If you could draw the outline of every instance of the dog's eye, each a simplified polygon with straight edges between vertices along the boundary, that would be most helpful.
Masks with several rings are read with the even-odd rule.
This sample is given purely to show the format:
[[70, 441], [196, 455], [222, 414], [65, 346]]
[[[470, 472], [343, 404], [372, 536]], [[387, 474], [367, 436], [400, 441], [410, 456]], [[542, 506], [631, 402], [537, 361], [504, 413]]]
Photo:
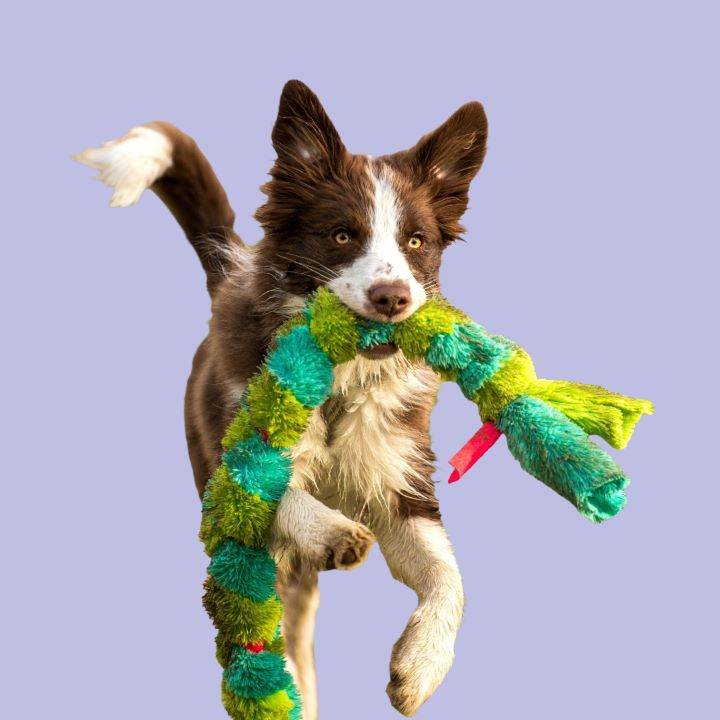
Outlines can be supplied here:
[[335, 232], [333, 237], [334, 237], [335, 242], [341, 245], [344, 245], [350, 242], [351, 238], [350, 233], [345, 229], [340, 229]]
[[422, 236], [418, 234], [414, 234], [408, 241], [408, 246], [412, 249], [418, 249], [422, 247], [424, 243], [424, 240]]

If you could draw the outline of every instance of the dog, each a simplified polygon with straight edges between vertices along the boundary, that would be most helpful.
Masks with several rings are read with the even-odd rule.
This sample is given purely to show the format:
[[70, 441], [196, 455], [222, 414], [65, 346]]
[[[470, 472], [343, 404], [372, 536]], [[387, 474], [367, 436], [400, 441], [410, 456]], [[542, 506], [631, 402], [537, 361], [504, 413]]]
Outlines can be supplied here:
[[[148, 187], [165, 203], [194, 247], [205, 271], [213, 310], [208, 333], [196, 352], [186, 392], [185, 419], [189, 454], [199, 495], [222, 458], [221, 439], [252, 376], [262, 363], [275, 330], [320, 286], [327, 286], [357, 314], [373, 320], [397, 322], [407, 318], [438, 290], [442, 252], [464, 232], [459, 220], [467, 208], [469, 185], [485, 159], [488, 120], [480, 102], [468, 102], [408, 150], [380, 157], [349, 153], [316, 95], [303, 83], [294, 79], [284, 86], [271, 138], [277, 157], [263, 190], [267, 198], [255, 215], [265, 233], [261, 241], [249, 248], [233, 230], [235, 216], [222, 185], [194, 140], [167, 122], [151, 122], [134, 128], [122, 137], [81, 153], [76, 159], [100, 171], [100, 179], [112, 188], [111, 206], [131, 206]], [[451, 666], [464, 600], [461, 576], [441, 518], [431, 477], [434, 467], [428, 424], [440, 381], [427, 366], [409, 362], [393, 344], [379, 345], [334, 369], [333, 396], [313, 412], [307, 431], [293, 451], [293, 478], [278, 507], [268, 542], [279, 561], [278, 591], [286, 607], [283, 622], [289, 668], [302, 696], [305, 720], [318, 718], [313, 639], [320, 569], [351, 569], [363, 562], [376, 539], [393, 576], [416, 592], [419, 603], [391, 654], [388, 694], [394, 708], [409, 717], [433, 694]]]

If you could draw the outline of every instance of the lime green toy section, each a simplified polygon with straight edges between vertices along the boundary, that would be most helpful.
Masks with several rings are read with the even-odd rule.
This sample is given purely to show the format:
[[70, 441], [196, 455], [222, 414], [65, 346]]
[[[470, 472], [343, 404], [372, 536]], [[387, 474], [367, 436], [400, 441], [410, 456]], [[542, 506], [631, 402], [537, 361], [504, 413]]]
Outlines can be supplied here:
[[601, 523], [623, 508], [628, 479], [610, 456], [588, 439], [588, 434], [599, 435], [615, 448], [625, 447], [640, 416], [652, 413], [652, 403], [612, 393], [598, 386], [537, 378], [531, 358], [519, 346], [500, 336], [490, 334], [440, 297], [431, 298], [409, 318], [397, 324], [367, 321], [355, 315], [327, 289], [320, 289], [310, 298], [303, 313], [287, 321], [278, 332], [262, 368], [249, 383], [238, 410], [223, 439], [224, 459], [209, 481], [204, 497], [200, 536], [211, 559], [203, 602], [217, 629], [217, 658], [223, 668], [222, 699], [228, 714], [236, 720], [301, 720], [302, 710], [299, 695], [284, 663], [284, 647], [280, 627], [282, 607], [275, 590], [276, 566], [265, 545], [274, 514], [292, 476], [291, 450], [303, 434], [313, 410], [331, 396], [334, 365], [352, 360], [362, 349], [393, 341], [410, 360], [427, 363], [442, 379], [456, 382], [466, 397], [476, 404], [483, 421], [491, 421], [506, 435], [508, 448], [524, 469], [569, 501], [588, 519]]

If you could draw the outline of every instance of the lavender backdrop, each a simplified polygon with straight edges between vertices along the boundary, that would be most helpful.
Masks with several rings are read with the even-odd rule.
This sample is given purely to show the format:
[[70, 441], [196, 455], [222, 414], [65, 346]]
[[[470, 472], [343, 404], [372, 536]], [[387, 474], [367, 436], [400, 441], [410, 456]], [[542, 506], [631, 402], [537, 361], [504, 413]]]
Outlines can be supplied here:
[[[534, 356], [541, 375], [596, 383], [655, 400], [658, 414], [642, 421], [631, 446], [618, 457], [632, 479], [628, 509], [604, 526], [594, 526], [520, 469], [501, 442], [458, 486], [446, 486], [447, 460], [476, 428], [478, 419], [453, 386], [444, 388], [433, 421], [440, 499], [466, 582], [467, 606], [453, 670], [418, 718], [595, 718], [718, 718], [717, 681], [717, 432], [714, 419], [717, 317], [718, 166], [717, 15], [712, 3], [618, 2], [390, 3], [288, 3], [262, 9], [228, 3], [66, 2], [7, 5], [0, 23], [2, 64], [3, 332], [2, 691], [0, 713], [3, 718], [224, 718], [210, 624], [199, 603], [206, 562], [196, 535], [200, 516], [182, 431], [182, 397], [193, 351], [205, 332], [209, 309], [199, 265], [166, 209], [150, 194], [130, 211], [107, 210], [109, 192], [69, 155], [151, 119], [169, 119], [197, 138], [225, 184], [238, 215], [237, 230], [251, 243], [260, 236], [252, 215], [273, 156], [269, 136], [282, 83], [295, 76], [316, 89], [352, 151], [379, 154], [408, 146], [470, 98], [484, 102], [492, 125], [488, 159], [473, 188], [467, 240], [447, 252], [443, 277], [448, 297], [488, 327], [520, 341]], [[384, 695], [390, 649], [415, 604], [411, 591], [393, 581], [376, 549], [366, 566], [353, 573], [325, 573], [317, 641], [322, 718], [396, 718]]]

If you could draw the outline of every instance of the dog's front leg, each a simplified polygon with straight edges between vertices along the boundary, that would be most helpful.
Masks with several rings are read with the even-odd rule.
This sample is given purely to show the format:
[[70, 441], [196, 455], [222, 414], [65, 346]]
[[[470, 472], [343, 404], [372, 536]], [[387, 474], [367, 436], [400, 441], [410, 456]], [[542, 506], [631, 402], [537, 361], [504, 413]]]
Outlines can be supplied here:
[[418, 605], [392, 652], [390, 667], [390, 682], [387, 689], [392, 705], [404, 715], [411, 717], [432, 694], [442, 681], [453, 662], [455, 637], [462, 617], [464, 598], [461, 578], [450, 542], [440, 520], [417, 515], [406, 517], [389, 515], [374, 525], [380, 547], [394, 577], [415, 591], [418, 597]]
[[278, 555], [286, 548], [297, 555], [299, 559], [316, 569], [353, 569], [365, 560], [374, 540], [374, 536], [365, 526], [350, 519], [338, 511], [329, 508], [304, 490], [290, 486], [281, 499], [270, 531], [269, 546]]

